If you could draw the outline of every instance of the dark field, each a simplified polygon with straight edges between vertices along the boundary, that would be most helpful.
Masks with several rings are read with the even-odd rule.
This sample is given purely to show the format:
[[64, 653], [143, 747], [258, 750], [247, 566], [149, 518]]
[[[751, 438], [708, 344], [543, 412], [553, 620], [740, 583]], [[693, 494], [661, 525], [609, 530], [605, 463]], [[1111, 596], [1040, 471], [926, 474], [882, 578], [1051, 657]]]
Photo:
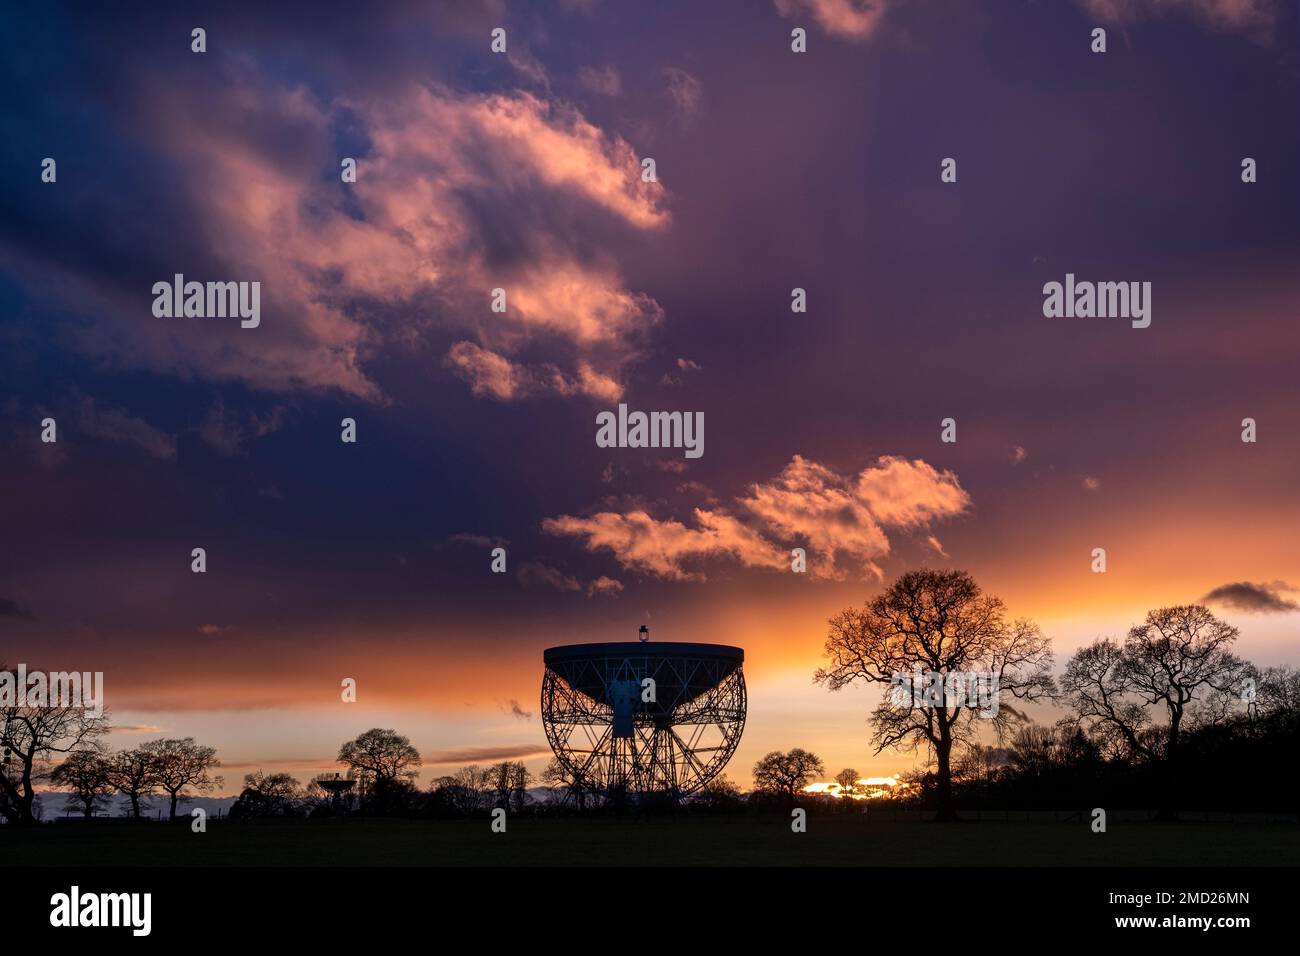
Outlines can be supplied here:
[[1295, 824], [1185, 823], [1178, 824], [1112, 823], [1107, 834], [1093, 834], [1087, 823], [970, 822], [950, 824], [811, 817], [806, 833], [794, 834], [785, 819], [657, 820], [639, 822], [604, 820], [511, 820], [506, 834], [492, 834], [488, 821], [209, 821], [207, 833], [194, 834], [186, 824], [100, 825], [52, 824], [29, 830], [0, 826], [0, 866], [425, 865], [637, 865], [1010, 866], [1196, 866], [1201, 865], [1292, 866], [1300, 862], [1300, 827]]

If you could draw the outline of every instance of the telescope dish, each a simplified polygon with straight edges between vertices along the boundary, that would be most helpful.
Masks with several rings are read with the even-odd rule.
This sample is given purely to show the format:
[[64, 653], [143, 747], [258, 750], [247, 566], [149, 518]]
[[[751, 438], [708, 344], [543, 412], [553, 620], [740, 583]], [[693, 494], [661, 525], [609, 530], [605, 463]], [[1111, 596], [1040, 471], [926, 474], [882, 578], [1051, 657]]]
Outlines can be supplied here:
[[723, 769], [737, 747], [745, 724], [746, 702], [742, 648], [718, 644], [636, 641], [558, 646], [545, 650], [541, 708], [545, 733], [557, 758], [573, 778], [602, 793], [666, 794], [676, 798], [696, 792]]

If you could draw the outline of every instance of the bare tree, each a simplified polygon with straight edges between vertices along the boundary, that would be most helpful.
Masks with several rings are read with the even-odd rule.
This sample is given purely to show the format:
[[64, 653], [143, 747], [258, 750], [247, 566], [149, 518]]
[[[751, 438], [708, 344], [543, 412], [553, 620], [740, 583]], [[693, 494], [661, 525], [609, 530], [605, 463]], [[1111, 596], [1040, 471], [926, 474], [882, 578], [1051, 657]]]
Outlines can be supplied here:
[[1056, 727], [1031, 724], [1021, 728], [1015, 735], [1010, 747], [1009, 761], [1017, 773], [1026, 778], [1039, 778], [1047, 775], [1061, 765], [1060, 735]]
[[412, 746], [408, 738], [390, 729], [373, 728], [341, 746], [337, 759], [354, 771], [361, 780], [363, 789], [380, 795], [398, 785], [410, 785], [416, 778], [422, 761], [418, 750]]
[[981, 792], [986, 795], [993, 784], [1009, 762], [1009, 752], [1006, 748], [986, 746], [977, 743], [966, 747], [953, 763], [953, 779], [960, 780], [971, 792]]
[[[85, 749], [109, 729], [107, 714], [97, 716], [83, 708], [70, 706], [36, 707], [15, 703], [0, 706], [0, 751], [4, 755], [0, 767], [0, 811], [10, 823], [33, 824], [37, 822], [34, 810], [37, 783], [49, 776], [53, 755]], [[17, 687], [18, 672], [0, 665], [0, 674], [5, 674], [11, 687]]]
[[742, 792], [737, 784], [724, 774], [711, 779], [692, 796], [691, 803], [706, 810], [717, 811], [734, 811], [742, 806]]
[[244, 788], [237, 799], [242, 813], [249, 816], [281, 816], [292, 813], [305, 795], [298, 780], [287, 773], [266, 774], [260, 769], [244, 776]]
[[824, 763], [814, 754], [799, 748], [795, 748], [787, 752], [774, 751], [767, 754], [755, 764], [753, 771], [755, 789], [761, 792], [785, 797], [792, 804], [799, 793], [818, 776], [825, 773]]
[[153, 756], [141, 747], [129, 750], [116, 751], [109, 759], [108, 772], [108, 781], [113, 788], [129, 798], [132, 818], [141, 819], [141, 803], [143, 799], [156, 792], [159, 785]]
[[573, 771], [557, 758], [553, 758], [542, 771], [539, 778], [542, 783], [550, 787], [557, 788], [561, 787], [566, 790], [565, 801], [572, 797], [580, 813], [585, 811], [589, 802], [595, 798], [597, 791], [596, 785], [581, 774]]
[[1097, 740], [1088, 736], [1075, 721], [1065, 718], [1050, 726], [1031, 724], [1023, 727], [1017, 732], [1004, 756], [1004, 765], [1017, 777], [1028, 780], [1045, 778], [1056, 772], [1069, 768], [1080, 769], [1091, 768], [1101, 763], [1102, 753]]
[[1264, 713], [1268, 715], [1281, 715], [1294, 719], [1300, 715], [1300, 668], [1290, 667], [1270, 667], [1263, 671], [1259, 678], [1258, 701]]
[[991, 728], [1000, 740], [1027, 718], [1022, 711], [1009, 705], [1005, 695], [1029, 702], [1052, 694], [1050, 643], [1029, 620], [1006, 621], [1003, 601], [983, 594], [968, 572], [921, 569], [904, 574], [864, 608], [849, 608], [830, 620], [830, 631], [825, 647], [831, 666], [817, 671], [814, 679], [834, 691], [860, 680], [869, 683], [896, 683], [901, 675], [933, 673], [944, 686], [958, 674], [983, 674], [996, 684], [1000, 702], [986, 720], [987, 709], [942, 694], [937, 702], [919, 701], [911, 694], [886, 696], [871, 715], [877, 754], [888, 747], [929, 748], [936, 762], [937, 820], [956, 819], [952, 787], [952, 749], [974, 743], [982, 726]]
[[95, 811], [113, 791], [109, 778], [109, 763], [102, 752], [96, 749], [84, 749], [71, 752], [50, 774], [52, 784], [69, 791], [68, 806], [81, 805], [86, 820], [92, 818]]
[[522, 762], [505, 761], [488, 767], [492, 787], [495, 792], [494, 806], [501, 807], [516, 813], [523, 810], [527, 802], [527, 788], [533, 778]]
[[209, 792], [221, 785], [222, 777], [210, 775], [209, 771], [221, 765], [214, 748], [197, 744], [192, 737], [178, 739], [161, 739], [144, 743], [140, 749], [146, 752], [153, 761], [158, 785], [170, 796], [170, 820], [176, 820], [178, 802], [189, 799], [191, 792]]
[[837, 774], [835, 779], [840, 788], [840, 793], [845, 799], [849, 799], [857, 792], [860, 776], [857, 769], [847, 768], [842, 770]]
[[434, 782], [433, 791], [443, 802], [458, 814], [473, 815], [491, 808], [495, 794], [493, 777], [490, 769], [481, 768], [477, 765], [471, 765], [460, 769], [454, 774], [439, 778]]
[[1238, 634], [1237, 629], [1217, 618], [1203, 605], [1165, 607], [1149, 612], [1144, 622], [1130, 630], [1122, 646], [1107, 638], [1079, 650], [1069, 661], [1061, 684], [1064, 697], [1073, 709], [1080, 725], [1109, 745], [1112, 752], [1134, 759], [1161, 763], [1161, 795], [1157, 819], [1174, 819], [1179, 782], [1179, 745], [1185, 726], [1200, 727], [1221, 723], [1242, 704], [1247, 680], [1259, 677], [1252, 665], [1229, 651]]

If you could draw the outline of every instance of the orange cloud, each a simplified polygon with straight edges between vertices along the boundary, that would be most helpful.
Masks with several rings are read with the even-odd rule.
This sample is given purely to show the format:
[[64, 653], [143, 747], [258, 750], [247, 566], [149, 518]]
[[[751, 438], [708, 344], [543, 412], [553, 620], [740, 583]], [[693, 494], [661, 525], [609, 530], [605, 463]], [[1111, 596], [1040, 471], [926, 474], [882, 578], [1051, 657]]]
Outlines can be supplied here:
[[544, 520], [542, 529], [553, 534], [583, 537], [588, 551], [610, 550], [623, 567], [674, 580], [704, 581], [705, 574], [687, 569], [687, 565], [704, 557], [729, 555], [747, 566], [776, 568], [785, 565], [786, 557], [772, 545], [728, 515], [696, 509], [694, 513], [698, 527], [692, 528], [673, 520], [660, 521], [641, 510], [626, 513], [604, 512], [585, 518], [561, 516]]
[[470, 384], [472, 393], [477, 396], [488, 396], [505, 401], [521, 396], [527, 387], [528, 375], [507, 358], [466, 340], [452, 345], [445, 359], [445, 363]]
[[785, 570], [791, 560], [787, 544], [798, 543], [820, 557], [808, 567], [815, 577], [839, 580], [846, 576], [843, 560], [854, 562], [865, 572], [878, 577], [881, 571], [873, 560], [888, 554], [891, 546], [884, 528], [921, 529], [940, 519], [959, 515], [970, 506], [970, 498], [951, 472], [940, 472], [923, 461], [884, 456], [851, 481], [818, 464], [796, 455], [775, 480], [751, 485], [749, 495], [735, 499], [748, 521], [723, 510], [694, 509], [695, 528], [674, 520], [659, 520], [640, 509], [624, 513], [605, 511], [588, 517], [558, 516], [542, 522], [545, 532], [581, 538], [588, 551], [610, 550], [623, 567], [674, 580], [706, 580], [699, 566], [705, 558], [729, 557], [746, 567]]

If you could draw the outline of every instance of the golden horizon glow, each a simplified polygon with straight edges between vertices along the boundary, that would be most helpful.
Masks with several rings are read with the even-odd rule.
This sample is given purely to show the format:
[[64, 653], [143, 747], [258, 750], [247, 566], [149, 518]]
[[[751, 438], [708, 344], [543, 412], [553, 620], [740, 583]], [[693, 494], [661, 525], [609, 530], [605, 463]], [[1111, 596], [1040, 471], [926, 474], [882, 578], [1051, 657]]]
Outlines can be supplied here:
[[868, 789], [845, 793], [843, 787], [835, 781], [813, 783], [804, 787], [802, 792], [827, 795], [834, 797], [845, 797], [855, 800], [870, 800], [894, 795], [911, 789], [915, 785], [900, 780], [897, 774], [883, 777], [865, 777], [855, 780], [855, 787]]

